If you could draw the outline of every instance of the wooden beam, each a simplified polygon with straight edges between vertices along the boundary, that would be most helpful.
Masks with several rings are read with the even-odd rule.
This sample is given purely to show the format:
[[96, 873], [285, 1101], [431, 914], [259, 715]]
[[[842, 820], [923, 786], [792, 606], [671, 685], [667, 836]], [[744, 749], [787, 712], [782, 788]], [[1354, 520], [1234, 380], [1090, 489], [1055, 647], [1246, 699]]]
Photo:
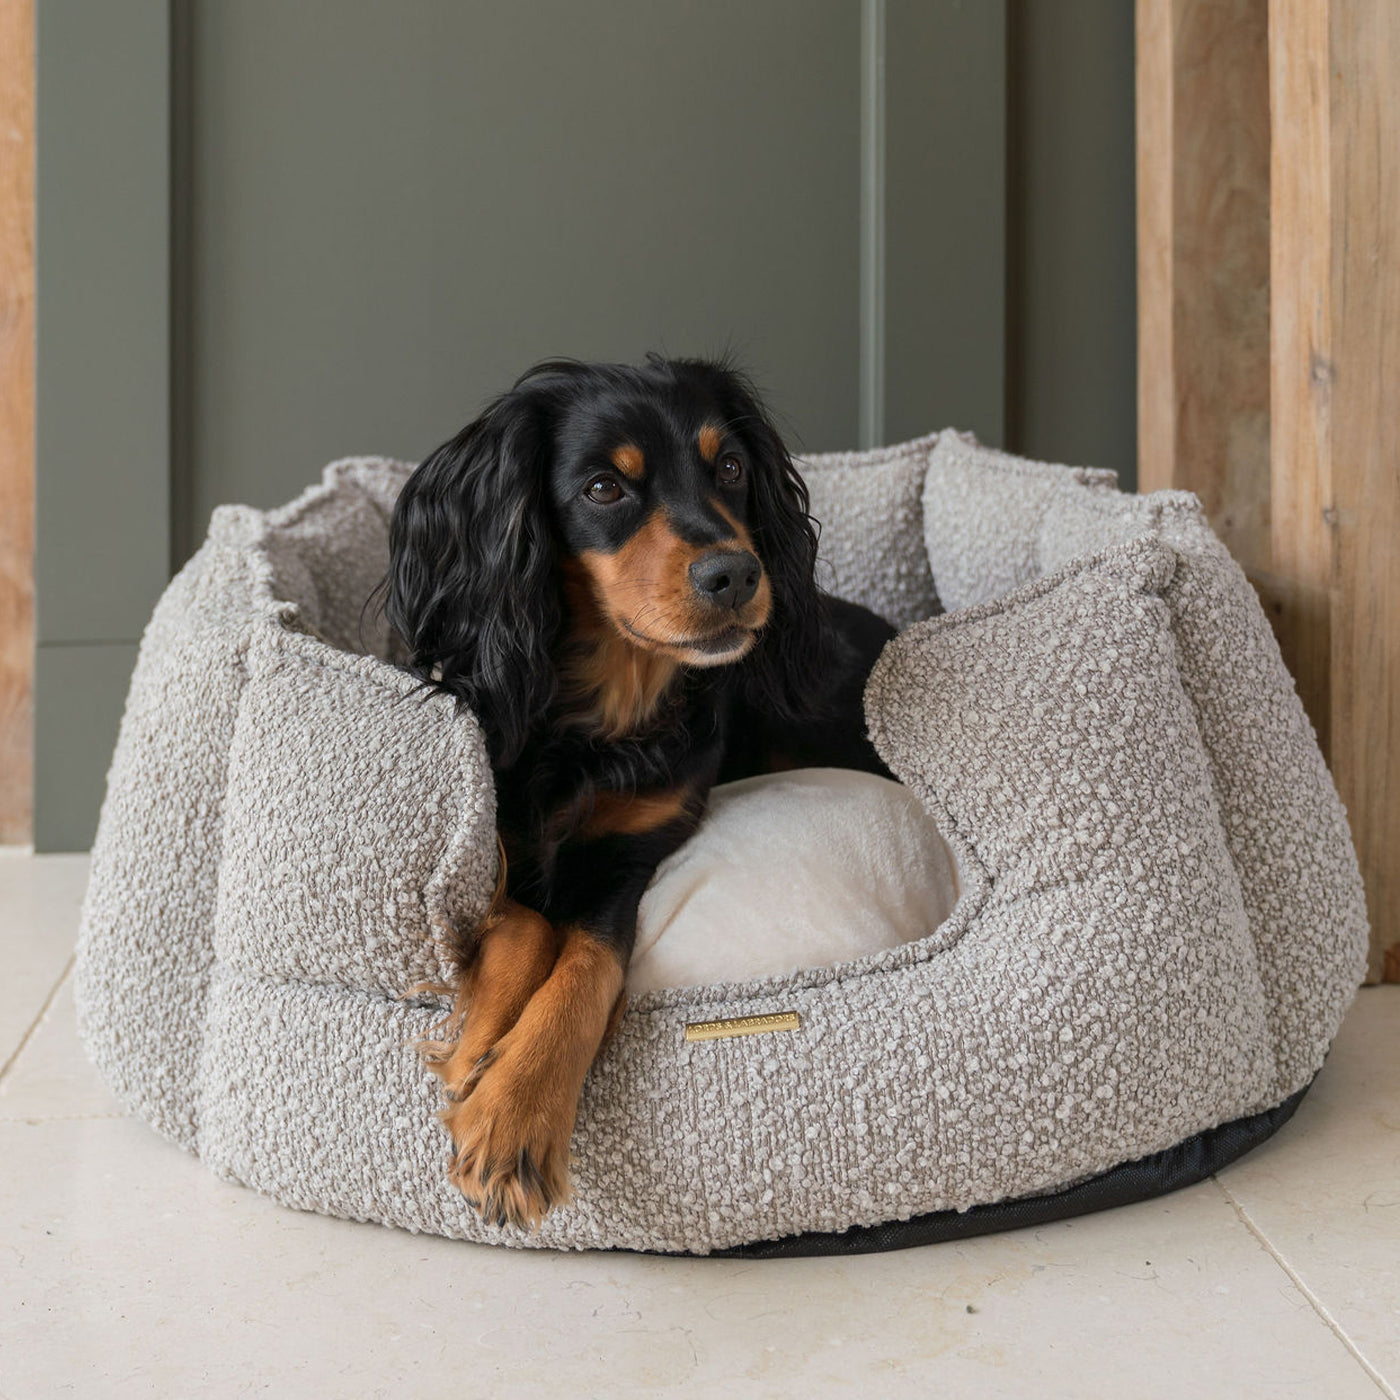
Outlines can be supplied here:
[[1371, 975], [1400, 981], [1400, 380], [1400, 8], [1393, 0], [1137, 0], [1140, 483], [1142, 489], [1193, 489], [1259, 591], [1350, 815], [1373, 927]]
[[1396, 376], [1400, 361], [1400, 14], [1392, 0], [1270, 0], [1270, 47], [1274, 153], [1272, 302], [1274, 430], [1272, 537], [1276, 568], [1314, 598], [1326, 596], [1327, 637], [1304, 640], [1306, 654], [1325, 658], [1330, 702], [1326, 736], [1333, 772], [1348, 812], [1366, 887], [1373, 932], [1371, 976], [1400, 981], [1400, 393]]
[[1331, 145], [1334, 211], [1331, 271], [1334, 321], [1333, 514], [1327, 522], [1337, 540], [1336, 596], [1332, 629], [1332, 762], [1342, 796], [1350, 812], [1373, 923], [1373, 974], [1400, 983], [1400, 14], [1393, 0], [1354, 0], [1334, 5], [1331, 42], [1333, 72]]
[[1327, 0], [1270, 0], [1270, 97], [1272, 113], [1271, 260], [1271, 371], [1272, 389], [1271, 544], [1276, 602], [1275, 629], [1325, 754], [1331, 757], [1331, 622], [1336, 544], [1330, 527], [1332, 494], [1329, 431], [1332, 374], [1330, 261], [1331, 221], [1328, 92]]
[[1139, 488], [1147, 491], [1172, 487], [1196, 492], [1216, 530], [1249, 572], [1269, 570], [1269, 102], [1266, 0], [1137, 0], [1138, 272], [1139, 326]]
[[28, 844], [31, 840], [34, 641], [33, 598], [34, 415], [34, 0], [0, 0], [0, 845]]

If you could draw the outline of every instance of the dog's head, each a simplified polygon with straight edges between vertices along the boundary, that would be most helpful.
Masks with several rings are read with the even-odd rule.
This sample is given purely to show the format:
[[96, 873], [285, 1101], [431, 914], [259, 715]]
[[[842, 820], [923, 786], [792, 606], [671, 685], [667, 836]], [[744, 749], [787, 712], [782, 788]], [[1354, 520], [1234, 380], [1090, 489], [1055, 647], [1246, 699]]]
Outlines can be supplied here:
[[403, 489], [393, 517], [386, 609], [419, 674], [472, 707], [483, 722], [497, 765], [509, 765], [554, 697], [562, 651], [581, 628], [605, 636], [609, 646], [641, 659], [697, 669], [739, 665], [756, 701], [779, 716], [800, 714], [821, 670], [822, 639], [813, 573], [817, 541], [806, 490], [776, 430], [745, 377], [724, 364], [652, 358], [639, 367], [552, 361], [537, 366], [420, 466]]

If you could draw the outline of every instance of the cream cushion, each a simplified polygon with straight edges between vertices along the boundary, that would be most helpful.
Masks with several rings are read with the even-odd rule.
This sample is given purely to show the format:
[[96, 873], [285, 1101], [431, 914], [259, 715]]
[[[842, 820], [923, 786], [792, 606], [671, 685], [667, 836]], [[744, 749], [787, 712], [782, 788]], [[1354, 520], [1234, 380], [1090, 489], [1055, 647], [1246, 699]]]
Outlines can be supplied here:
[[772, 976], [818, 966], [832, 966], [925, 937], [946, 920], [956, 902], [958, 887], [954, 856], [925, 809], [907, 788], [879, 776], [837, 769], [803, 769], [727, 783], [713, 790], [709, 810], [697, 834], [663, 863], [643, 899], [628, 986], [632, 993]]

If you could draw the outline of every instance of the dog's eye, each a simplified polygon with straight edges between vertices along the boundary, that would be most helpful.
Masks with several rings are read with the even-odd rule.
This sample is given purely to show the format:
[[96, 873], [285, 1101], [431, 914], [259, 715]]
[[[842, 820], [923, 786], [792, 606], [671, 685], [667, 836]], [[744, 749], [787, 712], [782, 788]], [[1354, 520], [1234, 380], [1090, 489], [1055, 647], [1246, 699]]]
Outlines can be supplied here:
[[616, 479], [610, 476], [598, 476], [591, 480], [583, 492], [589, 500], [601, 504], [611, 504], [621, 499], [624, 493]]
[[717, 470], [718, 479], [722, 484], [732, 485], [740, 483], [743, 479], [744, 473], [743, 463], [737, 456], [730, 454], [721, 458]]

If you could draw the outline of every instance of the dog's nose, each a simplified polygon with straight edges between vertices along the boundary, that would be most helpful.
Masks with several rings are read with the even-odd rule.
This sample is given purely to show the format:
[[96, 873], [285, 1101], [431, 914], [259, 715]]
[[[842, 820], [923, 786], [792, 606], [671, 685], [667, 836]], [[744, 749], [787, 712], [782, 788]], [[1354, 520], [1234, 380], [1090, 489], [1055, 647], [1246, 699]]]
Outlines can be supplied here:
[[723, 608], [738, 609], [755, 595], [761, 575], [761, 565], [756, 556], [748, 551], [719, 551], [705, 555], [690, 566], [689, 571], [693, 586], [701, 597]]

